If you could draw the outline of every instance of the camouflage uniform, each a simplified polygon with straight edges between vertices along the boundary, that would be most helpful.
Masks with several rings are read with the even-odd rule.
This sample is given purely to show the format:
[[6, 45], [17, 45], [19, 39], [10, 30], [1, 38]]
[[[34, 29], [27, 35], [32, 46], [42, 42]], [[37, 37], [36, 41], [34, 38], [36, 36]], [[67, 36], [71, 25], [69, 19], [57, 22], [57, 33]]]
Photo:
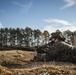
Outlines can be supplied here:
[[[66, 43], [61, 40], [53, 44], [53, 47], [52, 45], [50, 49], [46, 54], [47, 60], [53, 60], [62, 61], [66, 61], [75, 62], [76, 64], [76, 47], [73, 47], [73, 46]], [[57, 36], [58, 38], [58, 35]], [[52, 38], [53, 38], [53, 37], [52, 36]]]
[[63, 38], [61, 34], [54, 33], [51, 38], [51, 39], [54, 38], [58, 38], [59, 40], [59, 41], [54, 43], [53, 46], [52, 45], [50, 49], [46, 54], [46, 58], [47, 62], [49, 60], [64, 61], [68, 61], [67, 62], [69, 61], [72, 62], [76, 62], [76, 47], [75, 47], [64, 42], [64, 36]]

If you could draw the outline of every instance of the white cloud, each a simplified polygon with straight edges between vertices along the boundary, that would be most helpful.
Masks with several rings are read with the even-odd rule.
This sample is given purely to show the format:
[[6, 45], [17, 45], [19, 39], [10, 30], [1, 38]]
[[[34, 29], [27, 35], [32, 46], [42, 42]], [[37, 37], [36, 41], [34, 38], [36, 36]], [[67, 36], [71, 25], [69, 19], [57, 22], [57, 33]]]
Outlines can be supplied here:
[[0, 28], [4, 28], [4, 27], [0, 21]]
[[64, 25], [73, 25], [67, 21], [63, 20], [55, 19], [44, 19], [43, 21], [51, 23], [58, 23]]
[[43, 29], [43, 31], [46, 30], [50, 33], [55, 32], [57, 30], [63, 31], [62, 32], [66, 30], [75, 31], [76, 29], [76, 24], [74, 23], [69, 23], [68, 21], [55, 19], [48, 19], [50, 20], [44, 19], [45, 22], [49, 22], [50, 24], [51, 25], [46, 25]]
[[56, 31], [56, 27], [55, 29], [52, 25], [46, 25], [43, 29], [42, 31], [47, 30], [49, 33], [54, 32]]
[[21, 7], [21, 8], [23, 12], [28, 12], [32, 6], [33, 2], [29, 2], [28, 4], [24, 4], [14, 1], [12, 3], [17, 6]]
[[56, 26], [54, 23], [54, 26], [50, 25], [46, 25], [43, 29], [43, 31], [46, 30], [50, 33], [55, 32], [57, 30], [59, 30], [63, 32], [64, 31], [68, 30], [72, 31], [76, 31], [76, 26], [75, 25], [71, 26], [58, 27], [54, 27]]
[[60, 28], [61, 31], [69, 30], [72, 31], [76, 31], [76, 26], [74, 25], [70, 26], [68, 26], [66, 27]]
[[32, 4], [32, 2], [27, 3], [29, 4], [23, 4], [15, 1], [13, 2], [12, 3], [18, 6], [26, 8], [26, 7], [30, 7]]
[[68, 8], [76, 4], [76, 0], [64, 0], [67, 4], [62, 7], [61, 10], [64, 9]]

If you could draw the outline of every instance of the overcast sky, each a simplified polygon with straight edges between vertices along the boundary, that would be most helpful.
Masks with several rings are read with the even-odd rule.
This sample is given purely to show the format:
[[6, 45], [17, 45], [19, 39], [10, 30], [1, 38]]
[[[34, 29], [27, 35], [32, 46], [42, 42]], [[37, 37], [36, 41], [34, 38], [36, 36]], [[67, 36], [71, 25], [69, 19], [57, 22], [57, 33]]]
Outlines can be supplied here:
[[50, 32], [52, 32], [58, 29], [62, 31], [67, 30], [75, 31], [76, 29], [76, 0], [0, 0], [0, 28], [5, 27], [11, 28], [15, 28], [19, 27], [20, 28], [31, 27], [33, 29], [40, 29], [41, 31], [48, 30]]

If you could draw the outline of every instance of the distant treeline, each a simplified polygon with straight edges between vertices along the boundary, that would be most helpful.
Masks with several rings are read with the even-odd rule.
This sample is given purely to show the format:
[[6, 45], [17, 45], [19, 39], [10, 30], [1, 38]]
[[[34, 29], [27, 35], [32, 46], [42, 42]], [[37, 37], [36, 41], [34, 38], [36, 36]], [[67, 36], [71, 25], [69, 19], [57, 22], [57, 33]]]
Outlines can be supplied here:
[[0, 28], [0, 49], [7, 49], [14, 48], [12, 49], [17, 48], [22, 48], [31, 47], [39, 45], [44, 44], [48, 42], [49, 34], [49, 32], [48, 31], [44, 31], [43, 34], [39, 29], [33, 30], [31, 28], [27, 27], [25, 29], [19, 28], [14, 29], [16, 28]]
[[[23, 49], [36, 46], [40, 45], [44, 45], [44, 44], [49, 42], [50, 33], [49, 32], [45, 30], [46, 31], [42, 32], [38, 29], [32, 30], [31, 28], [27, 27], [26, 28], [22, 29], [24, 28], [0, 28], [0, 50], [5, 49]], [[66, 31], [64, 31], [63, 34], [66, 38], [72, 36], [74, 36], [75, 35], [76, 37], [76, 31], [72, 32], [68, 30]], [[56, 32], [61, 32], [58, 30], [56, 30]]]

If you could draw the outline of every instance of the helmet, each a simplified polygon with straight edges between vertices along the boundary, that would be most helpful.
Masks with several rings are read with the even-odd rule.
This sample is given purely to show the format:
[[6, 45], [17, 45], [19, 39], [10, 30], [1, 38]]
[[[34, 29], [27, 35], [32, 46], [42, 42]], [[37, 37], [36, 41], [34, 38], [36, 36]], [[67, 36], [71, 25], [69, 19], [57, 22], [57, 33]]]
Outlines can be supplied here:
[[62, 41], [65, 41], [65, 39], [61, 33], [53, 32], [55, 33], [51, 33], [51, 36], [49, 40], [52, 40], [53, 38], [57, 39], [56, 38]]

